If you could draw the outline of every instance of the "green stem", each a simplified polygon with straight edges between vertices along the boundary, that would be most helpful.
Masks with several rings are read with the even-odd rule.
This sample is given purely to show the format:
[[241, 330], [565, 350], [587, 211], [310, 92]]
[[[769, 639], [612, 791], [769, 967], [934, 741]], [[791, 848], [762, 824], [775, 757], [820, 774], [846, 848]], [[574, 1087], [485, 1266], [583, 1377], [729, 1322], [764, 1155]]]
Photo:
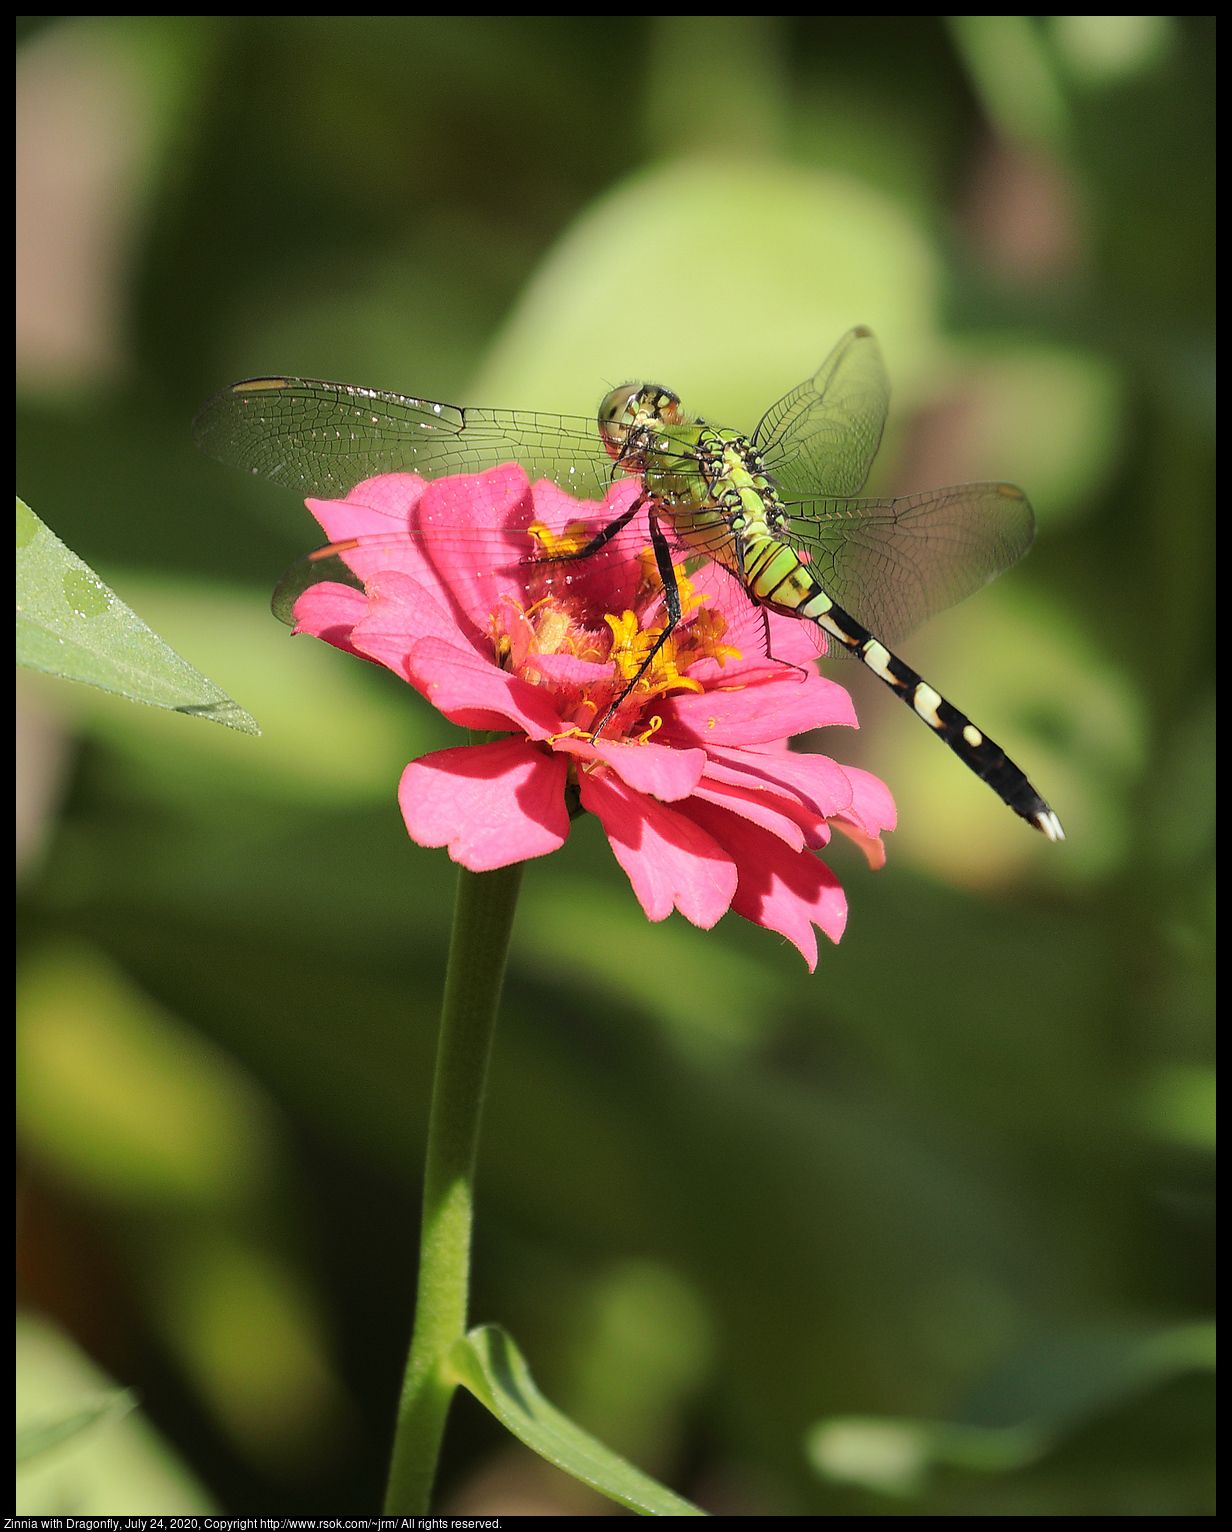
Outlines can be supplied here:
[[481, 874], [460, 868], [432, 1096], [426, 1159], [418, 1290], [412, 1339], [404, 1379], [384, 1509], [386, 1514], [424, 1515], [428, 1512], [447, 1413], [456, 1384], [446, 1365], [451, 1346], [466, 1333], [474, 1174], [486, 1072], [493, 1037], [522, 868], [519, 864]]

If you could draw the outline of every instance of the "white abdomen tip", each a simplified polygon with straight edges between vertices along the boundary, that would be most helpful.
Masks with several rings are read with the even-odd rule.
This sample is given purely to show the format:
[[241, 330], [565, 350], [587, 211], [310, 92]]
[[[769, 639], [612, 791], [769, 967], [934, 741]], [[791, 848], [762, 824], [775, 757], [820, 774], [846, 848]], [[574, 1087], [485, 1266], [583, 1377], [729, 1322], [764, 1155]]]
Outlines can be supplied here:
[[1065, 841], [1065, 834], [1058, 818], [1054, 811], [1050, 809], [1045, 812], [1038, 813], [1035, 819], [1036, 826], [1053, 842]]

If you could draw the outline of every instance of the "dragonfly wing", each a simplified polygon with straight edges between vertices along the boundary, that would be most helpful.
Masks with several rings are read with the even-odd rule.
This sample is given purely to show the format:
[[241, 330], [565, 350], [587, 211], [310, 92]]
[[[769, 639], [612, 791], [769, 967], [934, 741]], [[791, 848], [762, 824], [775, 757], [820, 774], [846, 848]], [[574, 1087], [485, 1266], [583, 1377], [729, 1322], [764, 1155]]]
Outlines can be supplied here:
[[987, 483], [950, 487], [892, 499], [822, 499], [786, 505], [793, 521], [783, 538], [800, 552], [828, 595], [884, 643], [892, 645], [935, 614], [965, 599], [1023, 556], [1034, 536], [1034, 515], [1027, 497], [1014, 485]]
[[395, 472], [415, 472], [430, 480], [444, 475], [479, 472], [505, 462], [521, 463], [531, 477], [551, 478], [579, 499], [601, 499], [611, 486], [611, 463], [599, 440], [596, 421], [543, 413], [460, 407], [341, 384], [297, 378], [261, 378], [235, 384], [215, 395], [198, 414], [192, 427], [197, 444], [217, 459], [307, 495], [342, 496], [364, 479]]
[[805, 381], [768, 410], [751, 439], [786, 499], [802, 496], [846, 496], [858, 494], [864, 484], [881, 441], [889, 400], [889, 383], [877, 341], [869, 329], [859, 327], [850, 331], [837, 345], [813, 377]]
[[291, 625], [295, 603], [306, 590], [323, 583], [341, 584], [365, 591], [370, 578], [391, 572], [407, 576], [446, 607], [460, 602], [482, 628], [504, 594], [511, 594], [528, 607], [553, 594], [567, 603], [572, 597], [611, 596], [611, 610], [620, 611], [630, 604], [645, 578], [641, 550], [650, 538], [644, 510], [592, 553], [584, 553], [591, 534], [602, 531], [605, 518], [594, 505], [589, 519], [573, 519], [574, 502], [554, 508], [554, 520], [570, 517], [562, 530], [537, 521], [529, 497], [506, 509], [510, 519], [503, 525], [480, 527], [435, 520], [410, 528], [404, 518], [375, 506], [332, 506], [329, 522], [347, 521], [352, 510], [368, 527], [389, 514], [388, 530], [344, 535], [302, 557], [284, 574], [270, 603], [277, 618]]

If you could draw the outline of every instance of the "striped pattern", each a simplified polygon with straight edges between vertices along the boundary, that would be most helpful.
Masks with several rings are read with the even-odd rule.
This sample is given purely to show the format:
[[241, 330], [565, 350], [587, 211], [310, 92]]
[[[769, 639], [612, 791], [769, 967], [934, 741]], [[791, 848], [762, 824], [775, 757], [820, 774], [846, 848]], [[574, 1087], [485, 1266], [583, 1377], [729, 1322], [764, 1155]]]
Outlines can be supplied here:
[[740, 435], [697, 422], [693, 428], [697, 464], [710, 493], [705, 503], [679, 492], [680, 431], [672, 430], [671, 453], [661, 451], [669, 442], [634, 438], [656, 513], [671, 526], [677, 540], [729, 568], [757, 604], [782, 615], [812, 621], [835, 643], [860, 660], [917, 714], [981, 780], [985, 781], [1012, 810], [1054, 842], [1066, 838], [1056, 814], [1006, 752], [829, 596], [796, 552], [774, 534], [790, 522], [757, 454]]

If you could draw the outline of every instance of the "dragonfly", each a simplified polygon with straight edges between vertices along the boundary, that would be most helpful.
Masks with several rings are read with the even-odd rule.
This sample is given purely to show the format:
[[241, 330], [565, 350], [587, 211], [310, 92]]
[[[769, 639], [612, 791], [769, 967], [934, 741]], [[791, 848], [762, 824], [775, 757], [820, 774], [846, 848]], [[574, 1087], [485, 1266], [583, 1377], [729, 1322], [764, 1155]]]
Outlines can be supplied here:
[[[596, 417], [457, 406], [350, 385], [288, 377], [257, 378], [233, 384], [209, 400], [193, 422], [195, 440], [210, 456], [303, 494], [342, 499], [357, 484], [380, 475], [409, 471], [429, 480], [515, 463], [579, 499], [602, 501], [622, 478], [633, 478], [639, 490], [628, 508], [567, 555], [572, 561], [596, 558], [637, 512], [645, 510], [668, 618], [638, 676], [683, 618], [676, 559], [710, 560], [728, 572], [762, 613], [769, 655], [768, 611], [811, 624], [818, 654], [859, 659], [1018, 815], [1054, 842], [1065, 838], [1058, 816], [1002, 748], [890, 648], [931, 616], [959, 602], [1016, 562], [1034, 540], [1034, 514], [1023, 491], [1008, 483], [967, 484], [890, 498], [860, 496], [883, 436], [890, 385], [878, 343], [869, 328], [857, 327], [842, 338], [815, 373], [771, 406], [750, 436], [684, 413], [679, 397], [662, 385], [629, 383], [607, 393]], [[274, 601], [276, 614], [313, 578], [338, 578], [339, 560], [326, 547], [300, 563], [309, 571], [283, 581]], [[469, 544], [480, 558], [482, 531]], [[615, 707], [592, 730], [599, 735]]]

